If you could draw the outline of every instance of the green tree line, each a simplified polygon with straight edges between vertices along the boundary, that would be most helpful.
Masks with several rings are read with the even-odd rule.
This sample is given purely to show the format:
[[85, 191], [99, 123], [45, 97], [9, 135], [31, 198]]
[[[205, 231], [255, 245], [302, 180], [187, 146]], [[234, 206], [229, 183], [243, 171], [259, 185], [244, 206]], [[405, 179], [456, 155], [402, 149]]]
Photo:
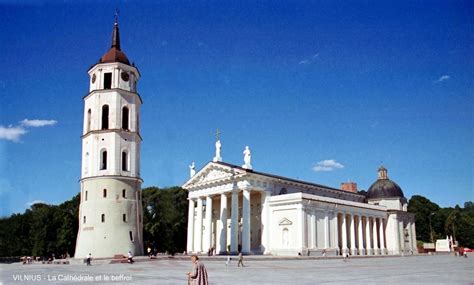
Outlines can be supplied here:
[[429, 242], [436, 241], [436, 239], [444, 239], [448, 236], [453, 236], [460, 246], [474, 248], [474, 203], [471, 201], [465, 202], [463, 209], [459, 206], [442, 208], [428, 199], [422, 196], [414, 195], [410, 200], [408, 206], [408, 211], [415, 214], [417, 241]]
[[[80, 199], [79, 194], [57, 206], [40, 203], [33, 205], [23, 213], [0, 219], [0, 256], [23, 256], [27, 255], [38, 256], [58, 256], [68, 253], [73, 257], [75, 248], [78, 225], [78, 214]], [[187, 231], [187, 191], [179, 187], [175, 187], [160, 189], [156, 187], [144, 188], [142, 193], [143, 217], [144, 228], [143, 232], [145, 249], [149, 246], [157, 251], [174, 253], [184, 251], [186, 247]], [[417, 239], [426, 242], [431, 242], [431, 233], [434, 240], [444, 238], [448, 235], [453, 235], [460, 245], [474, 249], [474, 202], [466, 202], [463, 208], [457, 205], [453, 208], [442, 208], [422, 196], [413, 196], [409, 202], [408, 211], [416, 214], [416, 221]]]

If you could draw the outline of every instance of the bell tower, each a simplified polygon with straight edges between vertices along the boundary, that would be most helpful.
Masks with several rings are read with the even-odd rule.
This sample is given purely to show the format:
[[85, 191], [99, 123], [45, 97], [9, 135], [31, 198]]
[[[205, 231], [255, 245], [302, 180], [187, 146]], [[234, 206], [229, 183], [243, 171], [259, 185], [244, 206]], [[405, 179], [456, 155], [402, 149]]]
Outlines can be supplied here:
[[79, 228], [77, 238], [75, 257], [82, 258], [91, 253], [94, 258], [104, 257], [112, 257], [119, 254], [126, 254], [129, 250], [135, 255], [143, 254], [141, 185], [143, 181], [140, 177], [140, 145], [141, 141], [139, 121], [142, 101], [137, 91], [137, 83], [140, 77], [138, 69], [130, 62], [120, 46], [119, 26], [116, 16], [113, 28], [111, 48], [88, 71], [90, 78], [90, 85], [89, 92], [84, 98], [84, 116], [82, 140], [82, 160], [80, 186], [81, 196], [79, 215]]

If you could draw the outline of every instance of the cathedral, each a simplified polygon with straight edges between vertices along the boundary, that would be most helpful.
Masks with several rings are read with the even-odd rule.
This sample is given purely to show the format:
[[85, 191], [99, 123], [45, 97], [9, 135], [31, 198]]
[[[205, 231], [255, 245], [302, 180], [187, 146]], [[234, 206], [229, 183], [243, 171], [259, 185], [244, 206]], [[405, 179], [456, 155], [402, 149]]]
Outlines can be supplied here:
[[[393, 255], [416, 252], [416, 236], [414, 214], [407, 213], [407, 201], [401, 188], [388, 178], [387, 169], [382, 166], [378, 171], [378, 177], [365, 195], [358, 193], [355, 184], [346, 184], [340, 189], [253, 170], [250, 147], [244, 149], [244, 164], [240, 166], [224, 162], [221, 155], [221, 142], [217, 138], [215, 157], [196, 173], [193, 163], [190, 167], [190, 178], [182, 187], [188, 191], [189, 208], [188, 215], [187, 252], [201, 254], [213, 249], [219, 254], [235, 254], [239, 252], [247, 254], [296, 255]], [[89, 254], [96, 258], [111, 257], [129, 252], [133, 255], [143, 255], [143, 231], [140, 170], [140, 109], [142, 101], [137, 89], [140, 72], [121, 49], [118, 23], [116, 18], [113, 28], [111, 48], [88, 71], [90, 82], [89, 93], [84, 96], [84, 114], [82, 140], [82, 160], [80, 186], [79, 224], [75, 257], [82, 258]]]
[[208, 163], [197, 173], [194, 169], [194, 162], [190, 167], [190, 178], [182, 187], [188, 191], [189, 207], [188, 216], [187, 253], [202, 253], [212, 249], [218, 254], [236, 253], [281, 255], [288, 256], [303, 255], [307, 256], [338, 255], [393, 255], [416, 253], [416, 235], [414, 214], [407, 213], [407, 201], [401, 188], [394, 182], [388, 178], [387, 169], [382, 166], [378, 169], [378, 177], [368, 190], [367, 195], [359, 194], [356, 189], [343, 184], [342, 190], [322, 185], [257, 171], [252, 168], [250, 150], [247, 146], [244, 151], [244, 164], [241, 166], [223, 162], [221, 154], [221, 143], [219, 139], [216, 143], [216, 154], [212, 161]]
[[80, 185], [79, 227], [76, 246], [75, 257], [83, 258], [90, 253], [94, 258], [111, 257], [129, 252], [135, 255], [143, 254], [141, 187], [142, 181], [140, 174], [140, 145], [141, 141], [139, 120], [142, 101], [136, 89], [140, 74], [136, 66], [130, 62], [120, 46], [119, 26], [116, 18], [113, 28], [111, 48], [88, 71], [90, 78], [90, 84], [89, 93], [84, 96], [84, 115], [82, 141], [82, 161]]

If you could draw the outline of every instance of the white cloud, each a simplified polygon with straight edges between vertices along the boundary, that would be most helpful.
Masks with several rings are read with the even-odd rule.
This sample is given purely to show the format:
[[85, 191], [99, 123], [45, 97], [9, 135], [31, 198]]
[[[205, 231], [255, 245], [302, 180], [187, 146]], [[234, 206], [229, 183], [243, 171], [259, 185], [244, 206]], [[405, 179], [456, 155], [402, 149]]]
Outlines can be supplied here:
[[48, 204], [45, 201], [41, 200], [35, 200], [33, 201], [27, 202], [25, 205], [29, 207], [33, 206], [35, 204]]
[[298, 63], [301, 65], [306, 65], [312, 63], [308, 60], [303, 60]]
[[336, 169], [341, 169], [345, 166], [338, 162], [333, 159], [328, 159], [330, 160], [323, 160], [317, 163], [316, 164], [312, 169], [316, 172], [325, 171], [332, 171]]
[[58, 122], [55, 120], [40, 120], [36, 119], [32, 120], [25, 119], [19, 122], [22, 126], [29, 127], [40, 127], [54, 125]]
[[15, 142], [17, 142], [19, 141], [21, 136], [27, 133], [27, 129], [26, 131], [24, 128], [17, 126], [18, 127], [8, 126], [9, 127], [0, 126], [0, 139], [7, 140]]
[[435, 82], [435, 83], [439, 83], [450, 79], [450, 76], [448, 75], [442, 75], [442, 76], [438, 78]]

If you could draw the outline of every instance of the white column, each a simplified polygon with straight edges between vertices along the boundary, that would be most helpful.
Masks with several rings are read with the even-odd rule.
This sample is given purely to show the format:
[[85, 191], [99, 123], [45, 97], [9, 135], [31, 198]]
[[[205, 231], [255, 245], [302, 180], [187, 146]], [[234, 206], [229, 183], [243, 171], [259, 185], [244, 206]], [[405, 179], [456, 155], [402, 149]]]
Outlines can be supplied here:
[[230, 236], [231, 240], [230, 245], [232, 254], [233, 253], [237, 253], [238, 251], [238, 210], [239, 212], [238, 203], [238, 194], [237, 189], [234, 189], [232, 193], [232, 197], [231, 204], [232, 202], [231, 211], [231, 234]]
[[392, 254], [401, 254], [400, 247], [401, 242], [399, 230], [399, 224], [398, 217], [395, 215], [393, 215], [392, 224], [392, 228], [391, 226], [392, 232], [393, 237], [394, 235], [394, 242]]
[[405, 237], [404, 232], [403, 221], [401, 220], [399, 220], [399, 230], [398, 230], [400, 238], [400, 248], [401, 254], [405, 254]]
[[269, 231], [270, 230], [269, 228], [270, 224], [268, 222], [268, 202], [271, 195], [271, 192], [261, 192], [261, 203], [262, 207], [261, 212], [261, 224], [262, 228], [261, 233], [262, 233], [261, 244], [261, 250], [263, 254], [267, 254], [270, 253]]
[[329, 231], [329, 212], [325, 212], [324, 225], [324, 248], [327, 250], [329, 247], [330, 234]]
[[362, 216], [359, 215], [358, 218], [357, 228], [358, 230], [358, 245], [359, 255], [365, 255], [365, 250], [364, 246], [363, 233]]
[[413, 251], [413, 253], [417, 253], [417, 244], [416, 235], [415, 222], [412, 222], [411, 224], [411, 228], [410, 230], [413, 247], [412, 249]]
[[197, 200], [197, 210], [196, 221], [196, 225], [195, 242], [196, 240], [195, 247], [195, 252], [202, 252], [202, 233], [203, 205], [203, 201], [201, 197], [200, 196]]
[[357, 249], [355, 245], [355, 224], [354, 215], [352, 214], [349, 215], [350, 225], [350, 231], [351, 249], [351, 255], [357, 255]]
[[334, 238], [333, 236], [334, 243], [333, 245], [336, 250], [336, 254], [338, 254], [341, 252], [341, 248], [339, 248], [339, 238], [338, 219], [338, 213], [336, 212], [332, 212], [332, 218], [334, 229]]
[[377, 238], [377, 230], [376, 223], [377, 225], [376, 219], [374, 216], [373, 221], [373, 227], [372, 229], [373, 239], [374, 255], [378, 255], [380, 252], [379, 253], [379, 248]]
[[311, 248], [318, 248], [317, 241], [317, 221], [316, 217], [317, 213], [314, 209], [311, 214]]
[[189, 199], [188, 216], [188, 224], [187, 243], [187, 251], [188, 253], [192, 253], [194, 249], [194, 213], [195, 203], [193, 199]]
[[299, 218], [297, 231], [298, 243], [298, 248], [299, 252], [301, 249], [302, 251], [305, 246], [305, 226], [306, 214], [306, 210], [302, 205], [298, 206], [297, 211], [299, 211]]
[[346, 215], [344, 212], [342, 215], [342, 252], [343, 254], [347, 253], [349, 249], [348, 250], [348, 245], [347, 240], [348, 242], [347, 223]]
[[208, 251], [212, 246], [212, 197], [208, 196], [207, 195], [206, 199], [205, 224], [205, 232], [203, 244], [203, 251]]
[[223, 254], [227, 252], [227, 194], [223, 192], [220, 196], [220, 211], [219, 218], [217, 221], [217, 227], [216, 232], [218, 236], [217, 236], [216, 240], [219, 240], [216, 244], [216, 253], [219, 254]]
[[242, 209], [243, 213], [242, 218], [243, 218], [242, 239], [242, 252], [245, 253], [250, 253], [250, 229], [251, 225], [250, 208], [250, 190], [244, 189], [243, 192], [243, 205]]
[[371, 229], [370, 222], [370, 217], [366, 216], [366, 225], [365, 223], [366, 231], [366, 249], [367, 255], [373, 255], [374, 253], [372, 246], [371, 239], [371, 234], [370, 227]]
[[379, 230], [380, 244], [380, 249], [381, 255], [385, 255], [386, 253], [385, 239], [384, 230], [384, 219], [380, 218]]

